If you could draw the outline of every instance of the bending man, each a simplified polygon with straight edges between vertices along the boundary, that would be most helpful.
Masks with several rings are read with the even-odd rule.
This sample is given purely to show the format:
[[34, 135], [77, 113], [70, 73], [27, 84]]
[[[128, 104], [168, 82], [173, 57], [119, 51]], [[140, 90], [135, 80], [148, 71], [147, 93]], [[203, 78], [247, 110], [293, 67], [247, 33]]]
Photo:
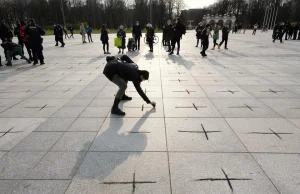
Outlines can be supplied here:
[[156, 106], [156, 102], [151, 102], [143, 91], [140, 85], [142, 81], [150, 79], [149, 78], [149, 71], [139, 70], [137, 65], [126, 55], [123, 55], [120, 59], [118, 58], [108, 56], [106, 59], [107, 63], [104, 69], [103, 74], [111, 81], [116, 84], [119, 88], [118, 92], [117, 92], [111, 112], [113, 114], [123, 116], [125, 115], [125, 112], [121, 111], [118, 106], [121, 100], [132, 100], [132, 98], [125, 95], [125, 92], [127, 88], [127, 83], [128, 81], [132, 81], [134, 86], [139, 94], [147, 104], [151, 104], [154, 108]]

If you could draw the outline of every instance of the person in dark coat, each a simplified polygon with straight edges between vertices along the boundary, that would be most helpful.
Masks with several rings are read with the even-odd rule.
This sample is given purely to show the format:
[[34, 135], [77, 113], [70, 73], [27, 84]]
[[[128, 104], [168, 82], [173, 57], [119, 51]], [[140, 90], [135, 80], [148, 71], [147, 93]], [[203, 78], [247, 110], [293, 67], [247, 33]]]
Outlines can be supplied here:
[[288, 39], [292, 39], [293, 37], [293, 33], [295, 25], [291, 25], [289, 29], [289, 34]]
[[153, 52], [153, 45], [154, 37], [155, 33], [153, 28], [152, 25], [153, 24], [148, 24], [147, 27], [147, 35], [146, 33], [147, 41], [148, 43], [150, 48], [149, 52]]
[[126, 31], [125, 33], [124, 28], [121, 24], [119, 31], [117, 32], [117, 36], [118, 38], [122, 38], [122, 46], [117, 48], [119, 48], [119, 50], [118, 54], [119, 54], [121, 53], [121, 49], [122, 49], [122, 54], [124, 54], [124, 50], [126, 47]]
[[180, 18], [177, 18], [176, 20], [176, 24], [174, 28], [173, 27], [174, 33], [172, 43], [172, 49], [171, 53], [168, 54], [170, 55], [174, 54], [174, 51], [176, 43], [177, 43], [177, 55], [179, 55], [180, 47], [180, 41], [182, 37], [182, 36], [185, 32], [186, 28], [181, 22]]
[[171, 40], [172, 42], [174, 32], [171, 20], [168, 20], [166, 28], [166, 42], [168, 47], [168, 51], [166, 52], [170, 52], [172, 51], [171, 46]]
[[[101, 29], [101, 33], [100, 40], [102, 41], [104, 54], [110, 54], [109, 49], [109, 42], [108, 29], [107, 31], [106, 26], [107, 25], [103, 24]], [[105, 51], [105, 47], [106, 45], [106, 49]]]
[[31, 61], [25, 57], [22, 51], [22, 49], [20, 45], [12, 42], [10, 41], [4, 41], [6, 42], [2, 42], [1, 46], [7, 51], [7, 58], [8, 62], [7, 62], [6, 66], [12, 66], [11, 60], [12, 58], [12, 56], [16, 55], [16, 54], [21, 56], [23, 60], [24, 58], [30, 65]]
[[163, 22], [163, 31], [162, 42], [163, 46], [167, 46], [167, 27], [168, 25], [166, 20], [164, 17]]
[[199, 43], [200, 40], [201, 43], [201, 48], [202, 46], [201, 35], [203, 28], [203, 24], [201, 23], [199, 23], [196, 29], [196, 33], [197, 43], [195, 47], [198, 47]]
[[298, 40], [300, 40], [300, 23], [297, 24], [298, 26], [299, 31], [298, 36]]
[[294, 35], [293, 36], [293, 40], [296, 40], [297, 38], [297, 34], [299, 27], [299, 25], [295, 25], [293, 33]]
[[287, 22], [284, 24], [283, 31], [282, 37], [283, 36], [285, 35], [285, 40], [288, 40], [289, 28], [290, 30], [291, 24], [288, 22]]
[[228, 41], [228, 38], [230, 30], [228, 26], [228, 24], [224, 26], [222, 30], [222, 40], [219, 45], [218, 48], [219, 50], [220, 48], [225, 41], [225, 49], [228, 49], [227, 45]]
[[30, 23], [25, 29], [25, 36], [28, 40], [28, 42], [29, 46], [32, 50], [34, 65], [38, 64], [38, 58], [40, 61], [40, 65], [44, 65], [45, 63], [44, 64], [43, 48], [42, 44], [43, 40], [41, 36], [45, 35], [45, 31], [39, 26], [35, 24], [35, 20], [31, 18]]
[[[8, 41], [12, 42], [13, 36], [13, 34], [10, 29], [4, 22], [0, 21], [0, 38], [2, 42], [4, 42]], [[7, 61], [7, 51], [4, 47], [4, 55]], [[13, 58], [14, 60], [18, 60], [18, 57], [17, 59], [14, 55]]]
[[142, 30], [139, 24], [139, 21], [136, 21], [136, 25], [133, 27], [132, 31], [132, 35], [135, 40], [136, 45], [136, 49], [140, 50], [140, 39], [142, 36]]
[[274, 44], [276, 40], [279, 39], [280, 39], [280, 42], [283, 43], [282, 40], [283, 36], [284, 24], [278, 24], [274, 27], [273, 34], [273, 42]]
[[141, 82], [149, 79], [149, 72], [147, 71], [139, 70], [137, 65], [126, 55], [124, 55], [119, 59], [118, 59], [114, 57], [110, 57], [110, 56], [106, 58], [107, 62], [107, 63], [104, 69], [103, 74], [111, 81], [116, 84], [119, 88], [119, 89], [115, 97], [114, 103], [111, 112], [113, 114], [123, 116], [125, 115], [125, 112], [121, 111], [118, 106], [121, 100], [132, 100], [132, 98], [125, 95], [125, 92], [127, 88], [127, 83], [128, 81], [132, 81], [134, 86], [139, 94], [147, 104], [151, 104], [154, 108], [156, 106], [156, 102], [151, 102], [143, 91], [141, 87]]
[[71, 38], [72, 36], [74, 38], [73, 34], [74, 36], [74, 31], [72, 25], [69, 27], [69, 30], [71, 34], [69, 37]]
[[63, 40], [63, 32], [64, 32], [63, 28], [60, 24], [56, 24], [54, 28], [54, 32], [56, 44], [55, 46], [58, 46], [58, 42], [59, 42], [61, 43], [61, 47], [64, 47], [65, 44]]
[[205, 52], [208, 48], [209, 47], [209, 43], [210, 27], [211, 27], [210, 24], [206, 24], [205, 28], [203, 29], [201, 34], [203, 47], [202, 51], [199, 53], [204, 57], [206, 57], [207, 56]]

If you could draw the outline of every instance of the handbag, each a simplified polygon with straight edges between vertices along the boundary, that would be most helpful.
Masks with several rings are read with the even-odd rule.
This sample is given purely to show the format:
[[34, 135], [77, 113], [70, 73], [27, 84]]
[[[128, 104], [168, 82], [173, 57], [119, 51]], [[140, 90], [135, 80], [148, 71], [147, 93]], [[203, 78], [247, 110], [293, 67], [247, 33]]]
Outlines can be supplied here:
[[122, 38], [115, 38], [114, 41], [114, 46], [118, 47], [122, 47]]

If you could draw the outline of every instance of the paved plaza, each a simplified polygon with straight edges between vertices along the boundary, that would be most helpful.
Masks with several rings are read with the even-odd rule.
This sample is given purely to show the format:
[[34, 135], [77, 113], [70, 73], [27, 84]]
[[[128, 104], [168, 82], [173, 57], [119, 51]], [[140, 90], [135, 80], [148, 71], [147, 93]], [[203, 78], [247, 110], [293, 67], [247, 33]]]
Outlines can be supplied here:
[[[81, 44], [81, 36], [75, 34], [75, 39], [67, 39], [65, 48], [55, 47], [54, 37], [44, 37], [44, 52], [46, 65], [40, 66], [27, 65], [24, 60], [13, 61], [13, 67], [0, 67], [0, 194], [183, 194], [300, 194], [300, 41], [286, 41], [282, 44], [272, 42], [270, 33], [257, 32], [257, 36], [252, 36], [250, 30], [244, 34], [230, 34], [229, 39], [228, 50], [207, 50], [207, 58], [200, 57], [200, 49], [195, 47], [195, 31], [188, 31], [182, 41], [180, 56], [169, 56], [160, 43], [155, 45], [153, 54], [148, 52], [148, 47], [143, 42], [140, 52], [125, 52], [143, 69], [150, 71], [150, 80], [141, 84], [149, 99], [157, 102], [156, 109], [142, 101], [131, 82], [127, 89], [127, 95], [134, 97], [133, 101], [121, 103], [119, 107], [126, 112], [126, 117], [122, 118], [109, 114], [117, 87], [102, 74], [106, 62], [103, 53], [99, 35], [93, 35], [94, 43]], [[114, 35], [110, 35], [111, 53], [117, 55], [117, 49], [112, 47]]]

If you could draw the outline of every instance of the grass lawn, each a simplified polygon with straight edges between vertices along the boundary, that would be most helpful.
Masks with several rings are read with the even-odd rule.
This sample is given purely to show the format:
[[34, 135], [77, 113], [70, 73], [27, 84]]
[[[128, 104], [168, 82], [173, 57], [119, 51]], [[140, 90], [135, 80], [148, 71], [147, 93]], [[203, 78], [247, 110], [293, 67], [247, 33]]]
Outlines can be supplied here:
[[[54, 35], [54, 34], [53, 30], [46, 30], [46, 35]], [[101, 30], [95, 29], [94, 29], [92, 33], [95, 34], [100, 34]], [[117, 30], [109, 30], [110, 32], [110, 34], [116, 34], [117, 32]], [[154, 31], [157, 33], [161, 33], [163, 31], [159, 29]], [[79, 30], [74, 30], [74, 34], [80, 34]], [[130, 30], [126, 30], [126, 33], [132, 33], [132, 31]], [[146, 33], [146, 30], [143, 30], [143, 33]], [[70, 34], [70, 31], [68, 31], [68, 34]]]

